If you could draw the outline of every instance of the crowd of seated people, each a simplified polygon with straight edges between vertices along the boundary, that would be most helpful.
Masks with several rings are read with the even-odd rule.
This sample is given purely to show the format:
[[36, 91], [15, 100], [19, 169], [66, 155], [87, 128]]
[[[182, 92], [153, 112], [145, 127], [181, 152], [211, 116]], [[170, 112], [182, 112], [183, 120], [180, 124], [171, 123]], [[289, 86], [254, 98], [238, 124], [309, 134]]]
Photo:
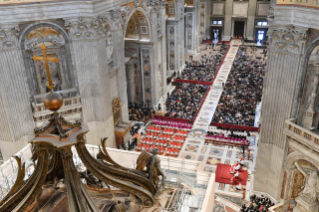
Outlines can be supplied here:
[[249, 142], [246, 136], [238, 135], [232, 133], [228, 135], [221, 132], [207, 132], [206, 137], [205, 143], [221, 143], [226, 145], [237, 146], [249, 146]]
[[150, 116], [153, 111], [153, 107], [150, 105], [142, 103], [129, 103], [129, 119], [133, 121], [139, 121], [144, 122], [148, 120]]
[[192, 124], [190, 123], [185, 123], [181, 122], [171, 121], [159, 119], [157, 119], [156, 118], [152, 120], [152, 123], [155, 125], [165, 126], [170, 128], [177, 129], [190, 129], [192, 128]]
[[246, 136], [250, 136], [250, 132], [248, 131], [243, 130], [239, 129], [231, 129], [228, 127], [216, 127], [217, 130], [227, 131], [232, 134], [234, 133], [238, 133], [239, 134], [244, 133], [248, 135]]
[[209, 86], [205, 85], [191, 84], [184, 83], [177, 86], [176, 87], [173, 92], [169, 95], [166, 101], [166, 108], [167, 112], [166, 112], [165, 116], [179, 118], [192, 120], [198, 111], [204, 96]]
[[262, 194], [261, 197], [259, 197], [254, 194], [250, 196], [250, 204], [248, 205], [245, 204], [241, 206], [240, 212], [265, 212], [269, 211], [269, 208], [273, 206], [274, 206], [274, 204], [268, 197], [264, 197]]
[[187, 80], [200, 81], [204, 81], [208, 82], [212, 81], [229, 47], [225, 45], [221, 45], [219, 51], [216, 55], [212, 55], [208, 56], [206, 54], [202, 55], [202, 59], [197, 61], [192, 61], [186, 62], [186, 66], [184, 70], [182, 71], [181, 75], [176, 78], [178, 79]]
[[266, 63], [260, 60], [256, 60], [251, 57], [247, 55], [247, 50], [245, 46], [240, 46], [227, 81], [223, 88], [223, 92], [219, 102], [218, 106], [214, 115], [213, 122], [238, 125], [249, 126], [254, 126], [255, 112], [256, 107], [257, 103], [261, 101], [263, 85], [263, 79], [265, 74], [264, 70]]
[[142, 151], [144, 150], [148, 152], [155, 148], [155, 147], [159, 149], [159, 154], [162, 155], [168, 156], [177, 157], [183, 145], [189, 131], [189, 129], [183, 128], [178, 128], [174, 127], [157, 125], [152, 124], [146, 128], [146, 135], [142, 135], [142, 138], [137, 147], [135, 150], [138, 151]]

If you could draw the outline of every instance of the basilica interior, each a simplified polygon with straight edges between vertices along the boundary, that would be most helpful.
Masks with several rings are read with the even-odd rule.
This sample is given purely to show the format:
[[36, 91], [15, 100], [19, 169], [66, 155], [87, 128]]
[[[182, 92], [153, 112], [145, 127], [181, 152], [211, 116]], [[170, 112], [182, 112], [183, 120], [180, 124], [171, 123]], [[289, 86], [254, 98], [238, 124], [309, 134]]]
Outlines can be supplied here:
[[0, 212], [250, 212], [319, 212], [319, 5], [318, 1], [276, 0], [0, 0]]

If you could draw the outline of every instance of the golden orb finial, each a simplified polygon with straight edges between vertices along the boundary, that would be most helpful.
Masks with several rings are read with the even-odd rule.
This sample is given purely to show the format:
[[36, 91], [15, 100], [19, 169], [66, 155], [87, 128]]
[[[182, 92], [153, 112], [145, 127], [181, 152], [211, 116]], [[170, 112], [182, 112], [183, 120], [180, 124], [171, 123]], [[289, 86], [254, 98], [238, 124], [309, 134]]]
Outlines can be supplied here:
[[44, 100], [44, 104], [46, 108], [52, 111], [56, 111], [60, 109], [61, 108], [63, 104], [63, 100], [62, 96], [58, 93], [50, 91], [45, 97]]

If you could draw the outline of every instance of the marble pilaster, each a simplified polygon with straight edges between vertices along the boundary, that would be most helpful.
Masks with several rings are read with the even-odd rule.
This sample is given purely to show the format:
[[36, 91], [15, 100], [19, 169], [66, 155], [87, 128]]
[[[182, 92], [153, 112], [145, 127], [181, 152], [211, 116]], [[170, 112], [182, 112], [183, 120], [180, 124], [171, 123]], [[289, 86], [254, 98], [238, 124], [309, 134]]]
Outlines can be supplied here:
[[306, 29], [292, 26], [283, 26], [279, 27], [271, 27], [269, 33], [270, 40], [268, 58], [268, 70], [266, 74], [267, 82], [264, 87], [263, 98], [262, 121], [259, 148], [263, 151], [259, 151], [256, 163], [256, 174], [254, 184], [254, 190], [265, 192], [277, 200], [280, 198], [280, 189], [282, 185], [283, 173], [282, 167], [285, 156], [285, 151], [287, 144], [283, 131], [286, 119], [290, 118], [294, 100], [294, 92], [296, 88], [294, 82], [296, 82], [300, 66], [301, 55], [303, 54], [306, 35]]
[[255, 24], [255, 19], [256, 11], [257, 1], [255, 0], [250, 0], [248, 4], [248, 14], [246, 27], [246, 33], [245, 38], [246, 36], [248, 40], [253, 40], [254, 36]]
[[[29, 134], [33, 129], [34, 125], [30, 101], [30, 95], [26, 79], [26, 73], [21, 52], [18, 46], [19, 27], [16, 25], [1, 25], [0, 28], [0, 71], [1, 75], [0, 82], [0, 101], [1, 109], [0, 113], [1, 117], [0, 132], [1, 136], [0, 143], [2, 152], [13, 154], [19, 150], [13, 145], [4, 145], [4, 142], [13, 142]], [[4, 159], [8, 159], [8, 155], [4, 153]]]
[[233, 0], [227, 0], [225, 4], [225, 11], [224, 24], [223, 35], [222, 40], [231, 40], [229, 39], [233, 36], [231, 35], [232, 29], [232, 23], [233, 5]]

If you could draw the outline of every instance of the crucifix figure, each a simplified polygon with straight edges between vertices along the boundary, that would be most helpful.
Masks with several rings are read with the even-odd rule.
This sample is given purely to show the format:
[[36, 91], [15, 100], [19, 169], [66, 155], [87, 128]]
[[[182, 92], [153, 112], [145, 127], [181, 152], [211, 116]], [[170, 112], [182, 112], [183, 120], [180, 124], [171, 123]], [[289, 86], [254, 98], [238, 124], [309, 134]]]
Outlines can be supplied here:
[[36, 61], [42, 60], [44, 61], [47, 74], [48, 82], [49, 85], [48, 86], [49, 90], [52, 91], [52, 84], [50, 72], [49, 67], [48, 61], [55, 62], [53, 63], [58, 63], [59, 61], [60, 60], [56, 57], [47, 57], [47, 48], [44, 43], [41, 46], [41, 47], [43, 51], [43, 57], [39, 57], [35, 55], [33, 56], [33, 60]]

